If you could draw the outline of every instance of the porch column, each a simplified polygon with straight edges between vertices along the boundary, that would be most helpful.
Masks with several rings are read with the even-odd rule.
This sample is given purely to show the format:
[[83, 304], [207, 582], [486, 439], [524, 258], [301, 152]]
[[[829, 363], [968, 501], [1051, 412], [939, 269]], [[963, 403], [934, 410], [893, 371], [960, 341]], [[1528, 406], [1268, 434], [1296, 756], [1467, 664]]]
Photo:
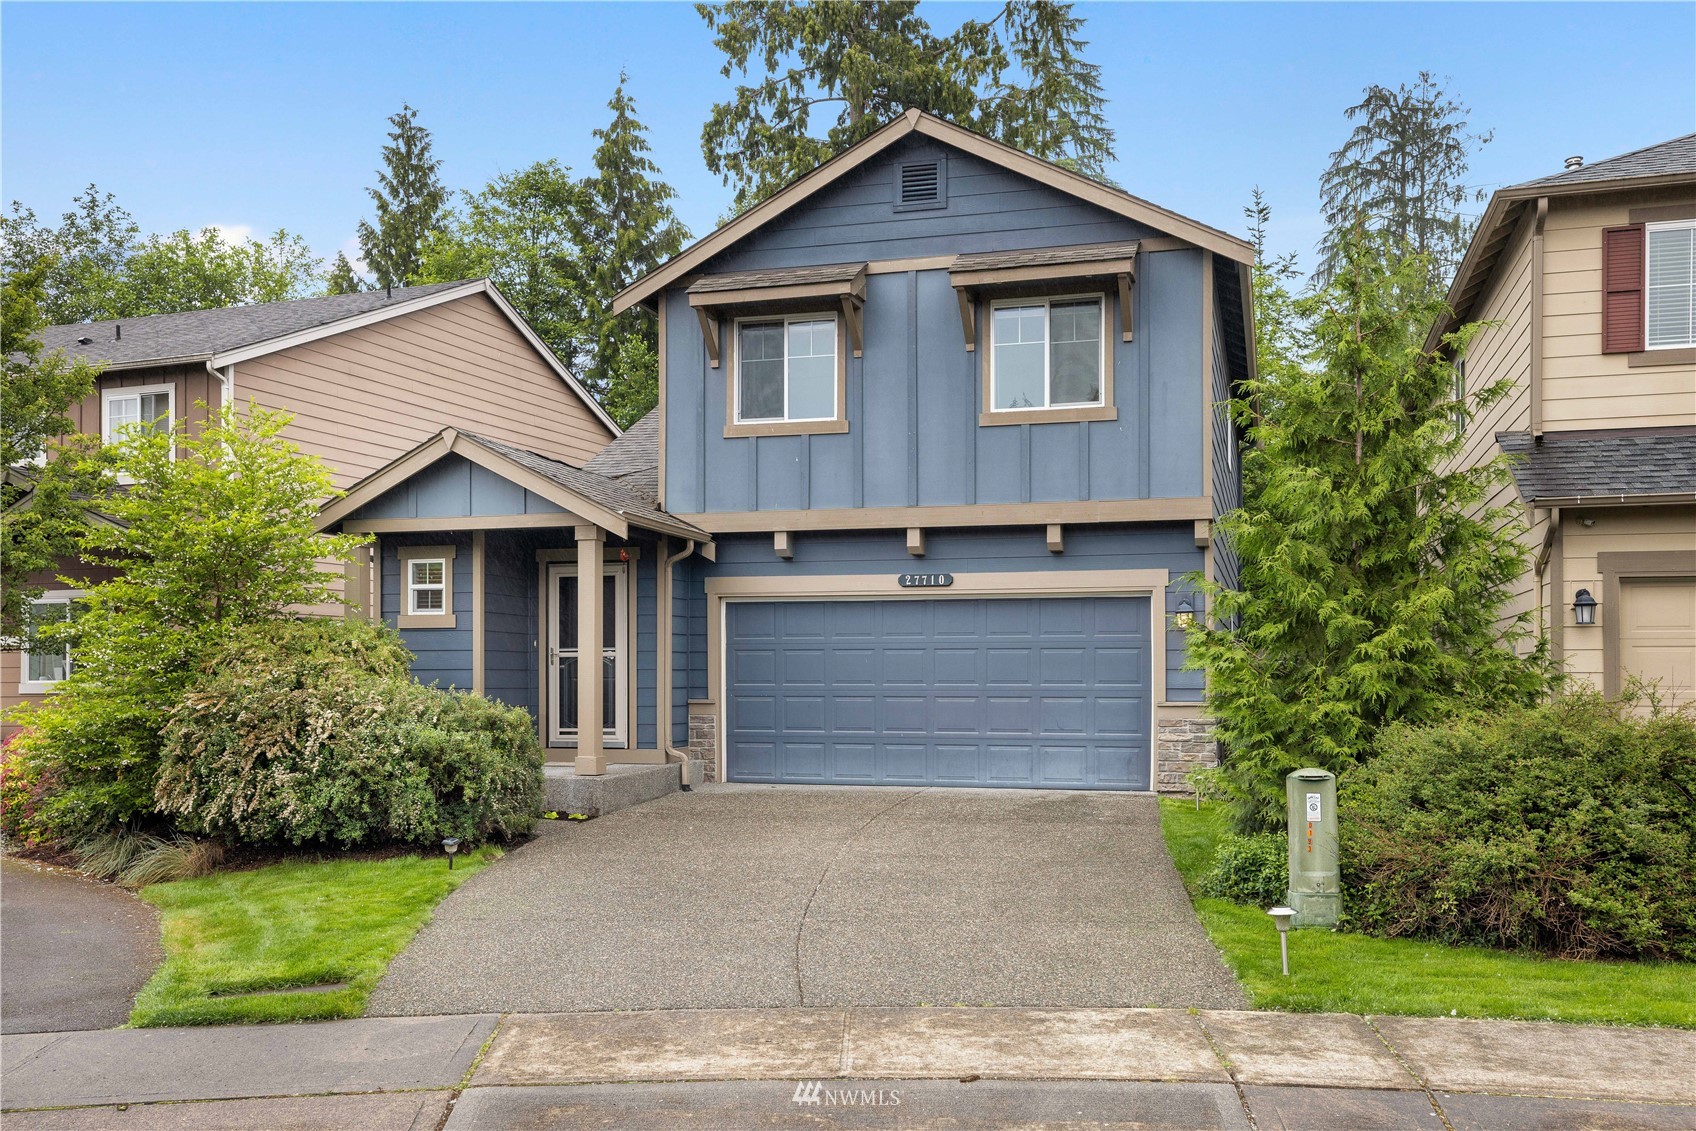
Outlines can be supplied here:
[[580, 525], [575, 528], [578, 580], [578, 614], [577, 637], [578, 671], [578, 740], [575, 770], [578, 775], [604, 775], [602, 698], [603, 694], [602, 663], [603, 622], [602, 589], [604, 532], [599, 526]]

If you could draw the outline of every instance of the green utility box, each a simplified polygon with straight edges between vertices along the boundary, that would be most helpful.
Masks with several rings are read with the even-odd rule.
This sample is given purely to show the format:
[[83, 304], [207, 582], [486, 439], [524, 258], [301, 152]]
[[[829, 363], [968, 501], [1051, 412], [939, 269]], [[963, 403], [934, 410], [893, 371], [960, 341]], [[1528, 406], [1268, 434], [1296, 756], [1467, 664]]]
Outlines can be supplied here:
[[1295, 912], [1294, 927], [1334, 927], [1340, 919], [1341, 903], [1338, 824], [1336, 808], [1336, 776], [1331, 772], [1316, 768], [1301, 768], [1286, 777], [1289, 857], [1289, 905]]

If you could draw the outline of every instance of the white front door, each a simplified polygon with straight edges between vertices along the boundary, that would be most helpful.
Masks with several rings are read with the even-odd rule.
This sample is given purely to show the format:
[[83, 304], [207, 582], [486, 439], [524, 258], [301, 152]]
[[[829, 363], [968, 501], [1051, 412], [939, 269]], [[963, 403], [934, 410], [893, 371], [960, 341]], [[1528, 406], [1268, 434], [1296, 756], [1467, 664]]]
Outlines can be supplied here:
[[[575, 562], [549, 563], [545, 590], [550, 607], [546, 613], [547, 638], [544, 642], [550, 727], [550, 745], [568, 746], [576, 744], [578, 709], [577, 673], [582, 648], [577, 633], [578, 610], [578, 580]], [[628, 722], [629, 592], [627, 563], [614, 561], [603, 565], [603, 637], [599, 651], [602, 669], [604, 742], [607, 747], [627, 747]]]

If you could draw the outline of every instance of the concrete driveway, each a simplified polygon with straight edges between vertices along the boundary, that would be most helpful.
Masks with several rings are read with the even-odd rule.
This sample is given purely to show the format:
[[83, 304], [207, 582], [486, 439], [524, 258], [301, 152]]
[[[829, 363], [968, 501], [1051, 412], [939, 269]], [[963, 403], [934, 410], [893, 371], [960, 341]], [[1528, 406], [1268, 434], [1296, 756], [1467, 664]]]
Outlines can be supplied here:
[[127, 1022], [136, 994], [163, 958], [156, 911], [124, 890], [63, 869], [8, 857], [0, 862], [0, 1034], [57, 1032], [115, 1027]]
[[717, 785], [580, 823], [543, 822], [538, 838], [493, 865], [446, 900], [375, 990], [369, 1012], [382, 1015], [819, 1005], [1182, 1006], [1241, 1008], [1246, 1001], [1197, 921], [1161, 841], [1155, 800], [1124, 794], [1038, 791]]

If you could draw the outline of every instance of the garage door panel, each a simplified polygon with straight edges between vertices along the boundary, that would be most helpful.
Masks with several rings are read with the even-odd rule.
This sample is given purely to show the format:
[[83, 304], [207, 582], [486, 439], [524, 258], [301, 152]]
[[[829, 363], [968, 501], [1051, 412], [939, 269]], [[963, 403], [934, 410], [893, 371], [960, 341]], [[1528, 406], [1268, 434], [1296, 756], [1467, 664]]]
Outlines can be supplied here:
[[899, 601], [752, 602], [729, 605], [726, 665], [728, 777], [738, 781], [1074, 788], [1147, 789], [1149, 772], [1149, 601], [1143, 598], [948, 599], [916, 598]]

